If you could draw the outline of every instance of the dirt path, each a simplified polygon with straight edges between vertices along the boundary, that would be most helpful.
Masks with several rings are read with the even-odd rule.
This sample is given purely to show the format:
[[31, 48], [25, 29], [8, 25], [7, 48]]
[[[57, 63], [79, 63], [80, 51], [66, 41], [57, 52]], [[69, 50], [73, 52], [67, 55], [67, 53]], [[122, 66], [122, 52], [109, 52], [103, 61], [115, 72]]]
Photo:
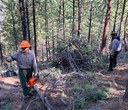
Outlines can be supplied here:
[[0, 77], [0, 110], [11, 110], [13, 107], [13, 110], [20, 110], [23, 100], [23, 98], [21, 92], [21, 88], [19, 84], [19, 79], [17, 77], [13, 77], [3, 78]]

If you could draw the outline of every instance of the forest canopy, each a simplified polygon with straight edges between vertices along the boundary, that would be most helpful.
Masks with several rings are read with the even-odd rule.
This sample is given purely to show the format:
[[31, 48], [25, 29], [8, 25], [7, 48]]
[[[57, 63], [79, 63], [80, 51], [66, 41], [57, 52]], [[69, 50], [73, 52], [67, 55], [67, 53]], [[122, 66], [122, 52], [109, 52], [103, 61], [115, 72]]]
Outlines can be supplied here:
[[[91, 48], [97, 48], [97, 51], [99, 51], [102, 43], [103, 48], [108, 46], [111, 38], [110, 35], [111, 31], [114, 30], [121, 33], [120, 35], [123, 39], [127, 34], [128, 26], [125, 26], [128, 24], [126, 21], [128, 9], [127, 2], [126, 0], [90, 0], [52, 0], [1, 0], [2, 3], [0, 7], [1, 12], [3, 12], [4, 19], [1, 23], [1, 59], [4, 55], [8, 55], [14, 51], [18, 50], [20, 42], [24, 39], [29, 40], [36, 54], [40, 59], [49, 60], [54, 59], [54, 55], [57, 51], [58, 45], [66, 45], [70, 38], [74, 38], [81, 39], [86, 42], [87, 45], [91, 45]], [[106, 22], [108, 23], [106, 29], [105, 26]], [[111, 6], [111, 10], [107, 11], [109, 10]], [[106, 13], [109, 12], [109, 14]]]

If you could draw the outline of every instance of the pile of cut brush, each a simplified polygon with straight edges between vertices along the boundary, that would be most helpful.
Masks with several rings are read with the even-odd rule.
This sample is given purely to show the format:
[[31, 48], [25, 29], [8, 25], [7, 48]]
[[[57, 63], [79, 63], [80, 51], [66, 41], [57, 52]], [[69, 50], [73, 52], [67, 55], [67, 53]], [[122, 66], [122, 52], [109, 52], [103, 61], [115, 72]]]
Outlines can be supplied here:
[[55, 55], [54, 66], [58, 67], [62, 69], [62, 71], [66, 72], [69, 71], [80, 71], [81, 68], [88, 68], [84, 66], [88, 64], [86, 63], [91, 64], [90, 61], [90, 59], [86, 57], [90, 56], [89, 55], [90, 49], [85, 41], [82, 40], [77, 38], [73, 38], [69, 40], [68, 43], [66, 43], [62, 48], [60, 44], [58, 48], [60, 50], [56, 52], [58, 53]]

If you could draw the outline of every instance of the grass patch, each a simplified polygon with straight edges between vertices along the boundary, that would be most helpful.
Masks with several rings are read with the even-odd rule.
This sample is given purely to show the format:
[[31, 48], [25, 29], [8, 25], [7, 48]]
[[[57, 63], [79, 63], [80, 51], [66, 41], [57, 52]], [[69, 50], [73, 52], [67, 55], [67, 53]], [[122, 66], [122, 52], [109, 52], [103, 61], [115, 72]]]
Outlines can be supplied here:
[[103, 91], [99, 90], [95, 91], [88, 92], [90, 93], [87, 95], [85, 100], [90, 100], [95, 101], [100, 100], [107, 97], [107, 93]]
[[91, 76], [90, 74], [86, 79], [82, 80], [74, 79], [70, 82], [71, 86], [70, 84], [70, 93], [68, 93], [72, 96], [75, 103], [75, 109], [79, 109], [79, 110], [83, 108], [84, 108], [86, 102], [89, 101], [93, 101], [93, 102], [103, 99], [107, 97], [107, 94], [106, 87], [97, 85], [98, 83], [95, 82], [97, 81], [94, 76], [94, 75]]
[[78, 110], [82, 110], [84, 108], [85, 104], [85, 99], [83, 98], [81, 98], [75, 101], [75, 109]]

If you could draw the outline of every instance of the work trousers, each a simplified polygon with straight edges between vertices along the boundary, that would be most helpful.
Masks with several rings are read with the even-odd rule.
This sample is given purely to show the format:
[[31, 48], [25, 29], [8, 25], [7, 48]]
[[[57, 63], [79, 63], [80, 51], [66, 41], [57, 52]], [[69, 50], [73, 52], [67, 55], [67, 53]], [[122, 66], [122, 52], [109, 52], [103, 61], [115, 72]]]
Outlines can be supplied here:
[[115, 66], [116, 68], [117, 62], [117, 57], [120, 51], [115, 51], [114, 55], [110, 55], [110, 61], [109, 66], [109, 70], [112, 71]]
[[19, 68], [19, 75], [20, 81], [23, 91], [24, 96], [27, 96], [29, 94], [30, 90], [31, 89], [27, 87], [27, 83], [32, 76], [33, 69], [32, 68], [30, 69], [25, 69]]

